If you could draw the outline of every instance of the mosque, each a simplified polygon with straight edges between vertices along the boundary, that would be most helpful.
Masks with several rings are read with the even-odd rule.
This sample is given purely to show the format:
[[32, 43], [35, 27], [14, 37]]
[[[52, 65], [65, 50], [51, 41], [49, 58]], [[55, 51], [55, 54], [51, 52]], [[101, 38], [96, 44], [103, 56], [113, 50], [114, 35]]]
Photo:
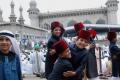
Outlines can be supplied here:
[[29, 4], [30, 6], [27, 12], [28, 12], [31, 25], [29, 25], [31, 26], [24, 24], [24, 20], [25, 21], [22, 14], [23, 9], [21, 6], [19, 9], [20, 13], [20, 17], [19, 17], [18, 21], [16, 21], [17, 17], [15, 15], [14, 11], [14, 7], [15, 5], [13, 1], [11, 1], [10, 8], [11, 6], [11, 11], [9, 19], [10, 21], [8, 22], [4, 21], [2, 17], [2, 13], [3, 13], [1, 9], [0, 10], [0, 30], [4, 30], [4, 29], [12, 31], [14, 33], [17, 40], [20, 41], [25, 44], [25, 42], [31, 41], [35, 42], [42, 41], [46, 41], [48, 40], [48, 36], [50, 31], [50, 26], [51, 22], [56, 21], [62, 22], [64, 27], [72, 26], [77, 22], [82, 22], [86, 24], [117, 24], [117, 17], [118, 5], [119, 1], [117, 0], [107, 0], [106, 5], [105, 7], [96, 8], [86, 9], [70, 10], [55, 12], [49, 12], [43, 13], [37, 8], [37, 4], [35, 0], [31, 0]]
[[30, 4], [30, 8], [28, 10], [31, 26], [33, 26], [45, 29], [50, 30], [50, 26], [51, 22], [55, 21], [59, 21], [59, 22], [63, 23], [64, 27], [70, 26], [74, 25], [75, 22], [82, 22], [88, 24], [117, 24], [117, 17], [118, 5], [119, 1], [115, 0], [107, 0], [106, 4], [105, 5], [107, 6], [98, 8], [85, 9], [71, 10], [70, 10], [55, 12], [51, 12], [43, 13], [37, 8], [37, 4], [35, 0], [31, 0]]
[[15, 38], [19, 41], [17, 42], [21, 42], [21, 44], [26, 44], [30, 42], [30, 43], [33, 42], [46, 41], [47, 39], [48, 31], [44, 29], [35, 27], [33, 26], [31, 26], [24, 24], [24, 20], [25, 21], [22, 14], [23, 8], [21, 7], [19, 8], [20, 14], [20, 16], [17, 22], [17, 17], [15, 15], [14, 11], [14, 7], [15, 5], [13, 1], [12, 0], [10, 5], [11, 9], [11, 13], [9, 18], [10, 22], [8, 22], [4, 21], [3, 16], [2, 18], [2, 13], [3, 13], [1, 9], [0, 10], [0, 30], [9, 30], [15, 34]]

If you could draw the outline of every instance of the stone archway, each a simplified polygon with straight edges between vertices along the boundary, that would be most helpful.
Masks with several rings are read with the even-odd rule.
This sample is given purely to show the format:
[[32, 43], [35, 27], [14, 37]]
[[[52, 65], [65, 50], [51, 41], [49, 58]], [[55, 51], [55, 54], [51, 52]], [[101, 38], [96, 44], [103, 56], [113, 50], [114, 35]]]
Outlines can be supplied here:
[[74, 24], [78, 21], [72, 20], [68, 22], [67, 26], [74, 26]]
[[50, 30], [50, 25], [47, 23], [44, 24], [44, 29]]
[[82, 23], [88, 24], [92, 24], [92, 22], [88, 20], [86, 20]]
[[101, 19], [98, 19], [96, 23], [97, 24], [105, 24], [105, 20]]

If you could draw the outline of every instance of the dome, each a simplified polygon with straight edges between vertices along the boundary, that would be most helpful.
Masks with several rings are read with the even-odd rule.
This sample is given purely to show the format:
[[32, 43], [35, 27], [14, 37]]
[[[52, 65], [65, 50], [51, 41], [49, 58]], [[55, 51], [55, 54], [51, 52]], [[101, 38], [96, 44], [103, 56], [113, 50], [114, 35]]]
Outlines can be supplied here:
[[32, 7], [36, 7], [36, 1], [35, 0], [31, 0], [30, 3], [31, 8]]

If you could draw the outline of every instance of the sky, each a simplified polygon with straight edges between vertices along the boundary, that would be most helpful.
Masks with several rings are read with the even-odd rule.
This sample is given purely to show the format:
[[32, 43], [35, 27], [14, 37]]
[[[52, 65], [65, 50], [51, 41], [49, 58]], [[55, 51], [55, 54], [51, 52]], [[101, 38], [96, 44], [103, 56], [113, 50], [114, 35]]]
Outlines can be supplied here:
[[[60, 11], [69, 10], [83, 9], [94, 8], [105, 7], [105, 2], [106, 4], [107, 0], [35, 0], [37, 3], [37, 7], [40, 11], [41, 12], [49, 12], [47, 11], [52, 12]], [[28, 10], [30, 6], [29, 5], [29, 4], [31, 0], [13, 0], [13, 1], [15, 5], [15, 11], [14, 9], [15, 13], [15, 14], [17, 18], [17, 21], [20, 15], [19, 11], [19, 7], [22, 6], [23, 8], [23, 16], [25, 20], [25, 24], [31, 25], [30, 24], [30, 23], [27, 10]], [[11, 9], [10, 4], [12, 0], [0, 0], [0, 8], [1, 8], [3, 12], [3, 16], [2, 14], [4, 21], [9, 21], [9, 17], [11, 12]], [[119, 6], [118, 10], [119, 8], [117, 15], [118, 13], [118, 24], [120, 24], [120, 14], [119, 16], [120, 12], [120, 3], [118, 6]], [[119, 1], [120, 1], [120, 0], [117, 0]]]

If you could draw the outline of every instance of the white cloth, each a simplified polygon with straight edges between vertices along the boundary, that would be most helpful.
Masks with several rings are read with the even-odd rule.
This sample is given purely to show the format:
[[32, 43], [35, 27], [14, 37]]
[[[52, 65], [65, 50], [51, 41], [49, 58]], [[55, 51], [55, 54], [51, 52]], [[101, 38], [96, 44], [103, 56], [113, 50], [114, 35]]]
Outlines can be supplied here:
[[100, 48], [95, 48], [95, 54], [97, 62], [97, 66], [98, 74], [100, 74], [100, 58], [102, 58], [98, 55], [100, 55]]
[[106, 58], [102, 59], [101, 58], [102, 66], [102, 72], [103, 74], [106, 73], [107, 69], [107, 65], [108, 59]]
[[10, 51], [14, 52], [15, 53], [20, 56], [20, 48], [18, 44], [16, 39], [8, 36], [5, 37], [8, 37], [11, 41], [12, 45]]
[[[16, 39], [15, 38], [8, 35], [0, 35], [0, 36], [4, 36], [10, 39], [10, 40], [12, 44], [10, 51], [11, 51], [19, 55], [20, 58], [20, 49]], [[7, 30], [4, 30], [0, 31], [0, 33], [7, 33], [13, 35], [15, 35], [13, 33]]]
[[30, 64], [28, 60], [24, 59], [24, 62], [23, 60], [21, 65], [22, 69], [22, 74], [32, 74], [33, 73], [32, 70], [32, 64]]
[[44, 63], [45, 59], [44, 54], [45, 53], [36, 51], [30, 55], [30, 61], [32, 64], [33, 73], [37, 74], [41, 74], [45, 72], [45, 61]]

